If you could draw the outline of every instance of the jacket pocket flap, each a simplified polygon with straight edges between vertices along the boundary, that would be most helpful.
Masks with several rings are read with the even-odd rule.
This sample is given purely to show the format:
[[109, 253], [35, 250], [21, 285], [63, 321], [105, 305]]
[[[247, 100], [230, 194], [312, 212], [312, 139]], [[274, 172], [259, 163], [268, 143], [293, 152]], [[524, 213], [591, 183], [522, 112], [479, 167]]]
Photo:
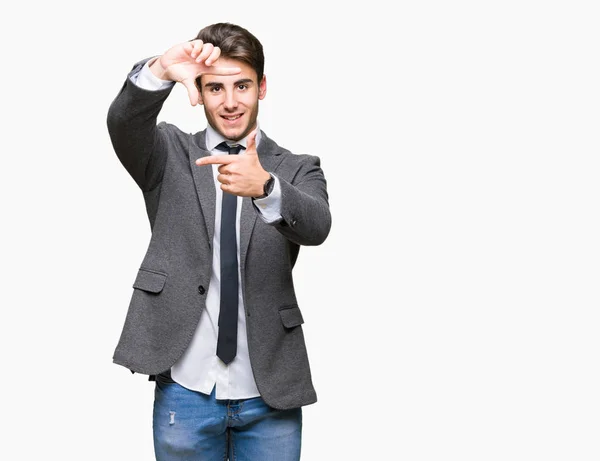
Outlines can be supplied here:
[[286, 306], [279, 309], [279, 311], [282, 321], [283, 325], [287, 328], [292, 328], [299, 325], [303, 324], [304, 322], [300, 309], [296, 304], [291, 306]]
[[166, 280], [167, 275], [162, 273], [147, 270], [143, 269], [139, 269], [137, 276], [133, 284], [133, 288], [135, 288], [154, 293], [158, 293], [162, 291]]

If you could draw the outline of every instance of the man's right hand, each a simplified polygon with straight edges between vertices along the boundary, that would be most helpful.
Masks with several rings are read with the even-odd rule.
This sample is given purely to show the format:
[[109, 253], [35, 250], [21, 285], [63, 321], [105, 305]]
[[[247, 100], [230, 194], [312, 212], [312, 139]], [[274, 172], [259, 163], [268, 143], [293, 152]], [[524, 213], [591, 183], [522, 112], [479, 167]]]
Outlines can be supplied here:
[[191, 104], [194, 105], [198, 104], [199, 98], [199, 92], [195, 82], [196, 78], [203, 73], [208, 73], [218, 75], [234, 75], [241, 72], [240, 67], [218, 67], [218, 59], [220, 55], [220, 48], [216, 47], [209, 43], [204, 43], [199, 39], [182, 43], [171, 47], [168, 51], [158, 58], [150, 65], [150, 69], [155, 76], [163, 80], [169, 80], [182, 83], [186, 87]]

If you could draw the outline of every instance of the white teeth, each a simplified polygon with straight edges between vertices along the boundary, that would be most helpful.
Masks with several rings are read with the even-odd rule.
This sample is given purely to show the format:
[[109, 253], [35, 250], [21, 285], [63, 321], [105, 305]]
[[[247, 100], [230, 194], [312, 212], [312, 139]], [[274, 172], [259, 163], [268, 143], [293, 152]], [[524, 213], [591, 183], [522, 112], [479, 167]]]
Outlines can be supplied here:
[[237, 115], [239, 116], [229, 117], [224, 116], [225, 119], [232, 121], [237, 119], [241, 117], [241, 115]]

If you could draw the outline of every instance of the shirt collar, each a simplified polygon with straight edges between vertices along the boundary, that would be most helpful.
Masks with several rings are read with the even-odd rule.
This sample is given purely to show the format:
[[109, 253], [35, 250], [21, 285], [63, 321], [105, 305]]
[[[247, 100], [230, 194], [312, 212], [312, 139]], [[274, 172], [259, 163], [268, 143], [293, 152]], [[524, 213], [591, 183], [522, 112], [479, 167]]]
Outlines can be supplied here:
[[[247, 147], [247, 137], [244, 138], [235, 143], [225, 138], [219, 133], [209, 124], [207, 124], [206, 135], [205, 140], [206, 146], [208, 151], [212, 152], [216, 150], [216, 146], [225, 141], [229, 144], [237, 144]], [[261, 137], [260, 125], [257, 120], [257, 126], [258, 132], [255, 140], [257, 148], [260, 143]]]

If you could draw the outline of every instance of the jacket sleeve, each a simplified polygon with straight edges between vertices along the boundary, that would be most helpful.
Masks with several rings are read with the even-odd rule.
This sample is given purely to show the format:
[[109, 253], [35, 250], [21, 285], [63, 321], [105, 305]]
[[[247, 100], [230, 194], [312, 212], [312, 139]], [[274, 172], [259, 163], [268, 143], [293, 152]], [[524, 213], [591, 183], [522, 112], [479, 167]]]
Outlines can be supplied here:
[[120, 91], [109, 107], [107, 122], [108, 129], [111, 141], [116, 154], [122, 164], [138, 185], [144, 192], [152, 190], [161, 183], [167, 156], [167, 141], [166, 124], [162, 123], [157, 126], [157, 117], [172, 88], [154, 91], [146, 90], [137, 86], [131, 81], [130, 76], [140, 71], [147, 59], [134, 65]]
[[316, 156], [302, 155], [300, 168], [291, 182], [279, 178], [282, 192], [281, 211], [282, 219], [273, 224], [279, 231], [290, 240], [300, 245], [319, 245], [324, 242], [329, 233], [331, 226], [331, 216], [328, 201], [328, 196], [325, 177], [320, 166], [320, 159]]

